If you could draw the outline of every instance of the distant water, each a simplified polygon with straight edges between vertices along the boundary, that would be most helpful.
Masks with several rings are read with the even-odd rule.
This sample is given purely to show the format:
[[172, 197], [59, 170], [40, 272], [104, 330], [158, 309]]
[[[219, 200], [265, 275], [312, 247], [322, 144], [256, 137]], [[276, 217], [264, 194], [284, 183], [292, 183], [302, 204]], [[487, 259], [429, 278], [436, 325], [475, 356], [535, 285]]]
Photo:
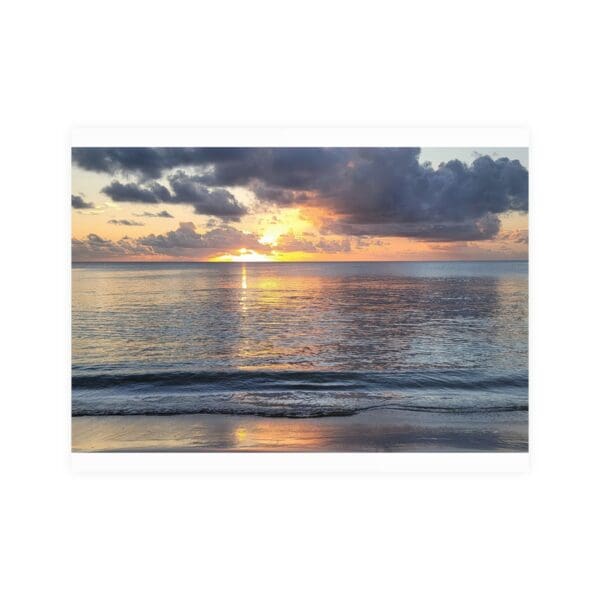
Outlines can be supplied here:
[[300, 418], [350, 415], [382, 409], [407, 412], [493, 415], [510, 412], [526, 413], [528, 405], [527, 262], [347, 263], [266, 263], [74, 264], [72, 271], [72, 387], [72, 415], [114, 415], [229, 414]]

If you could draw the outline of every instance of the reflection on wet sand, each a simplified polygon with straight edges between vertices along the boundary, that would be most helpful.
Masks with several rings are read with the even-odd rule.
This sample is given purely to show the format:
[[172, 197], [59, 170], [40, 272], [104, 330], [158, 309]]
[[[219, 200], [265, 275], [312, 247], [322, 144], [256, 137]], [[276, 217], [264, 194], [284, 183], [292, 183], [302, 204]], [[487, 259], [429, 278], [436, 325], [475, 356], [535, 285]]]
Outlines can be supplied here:
[[332, 451], [351, 452], [384, 451], [457, 451], [527, 451], [527, 425], [510, 413], [499, 415], [494, 422], [469, 415], [452, 416], [444, 415], [435, 421], [428, 416], [426, 422], [421, 416], [407, 413], [400, 416], [383, 411], [375, 415], [332, 418], [286, 419], [239, 416], [207, 415], [98, 417], [77, 417], [72, 420], [72, 449], [77, 452], [112, 451], [208, 451], [217, 452], [308, 451], [317, 452]]

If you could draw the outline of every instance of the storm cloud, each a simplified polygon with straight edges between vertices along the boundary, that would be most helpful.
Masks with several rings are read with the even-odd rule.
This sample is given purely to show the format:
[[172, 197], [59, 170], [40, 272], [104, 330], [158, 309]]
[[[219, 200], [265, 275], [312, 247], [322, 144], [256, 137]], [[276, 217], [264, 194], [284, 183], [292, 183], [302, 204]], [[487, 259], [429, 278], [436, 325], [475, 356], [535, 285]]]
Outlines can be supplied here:
[[[137, 183], [122, 183], [116, 180], [101, 190], [115, 201], [150, 203], [167, 202], [192, 205], [196, 213], [237, 220], [249, 211], [225, 188], [242, 185], [253, 191], [260, 201], [276, 206], [319, 207], [327, 213], [321, 232], [346, 235], [404, 237], [433, 241], [463, 241], [492, 239], [500, 232], [500, 215], [514, 211], [528, 211], [528, 171], [519, 161], [501, 157], [479, 156], [470, 164], [454, 160], [435, 166], [419, 161], [420, 148], [120, 148], [75, 148], [72, 159], [79, 167], [98, 172], [138, 177]], [[170, 189], [156, 180], [166, 176]]]

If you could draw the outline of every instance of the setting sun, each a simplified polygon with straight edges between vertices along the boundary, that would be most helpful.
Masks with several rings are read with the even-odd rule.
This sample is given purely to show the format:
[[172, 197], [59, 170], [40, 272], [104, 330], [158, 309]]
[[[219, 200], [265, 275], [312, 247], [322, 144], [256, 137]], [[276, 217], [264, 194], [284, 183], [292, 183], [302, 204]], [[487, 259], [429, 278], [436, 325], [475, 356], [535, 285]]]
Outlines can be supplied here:
[[240, 248], [237, 254], [225, 254], [214, 258], [212, 262], [270, 262], [274, 260], [272, 256], [268, 256], [245, 248]]

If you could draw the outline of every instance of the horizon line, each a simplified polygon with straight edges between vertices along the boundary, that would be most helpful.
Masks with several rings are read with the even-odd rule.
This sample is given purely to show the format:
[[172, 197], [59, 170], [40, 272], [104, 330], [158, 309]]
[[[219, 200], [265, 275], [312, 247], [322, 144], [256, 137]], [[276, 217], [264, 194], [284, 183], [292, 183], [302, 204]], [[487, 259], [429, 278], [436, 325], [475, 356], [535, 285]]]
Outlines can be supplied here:
[[409, 263], [432, 262], [448, 263], [455, 262], [480, 262], [484, 263], [497, 262], [529, 262], [529, 258], [521, 258], [519, 259], [434, 259], [412, 260], [342, 260], [334, 261], [330, 260], [304, 261], [300, 260], [286, 261], [212, 261], [190, 260], [166, 260], [144, 261], [137, 260], [125, 261], [94, 260], [86, 261], [71, 261], [71, 264], [230, 264], [234, 265], [239, 264], [295, 264], [308, 263], [312, 264], [351, 263]]

